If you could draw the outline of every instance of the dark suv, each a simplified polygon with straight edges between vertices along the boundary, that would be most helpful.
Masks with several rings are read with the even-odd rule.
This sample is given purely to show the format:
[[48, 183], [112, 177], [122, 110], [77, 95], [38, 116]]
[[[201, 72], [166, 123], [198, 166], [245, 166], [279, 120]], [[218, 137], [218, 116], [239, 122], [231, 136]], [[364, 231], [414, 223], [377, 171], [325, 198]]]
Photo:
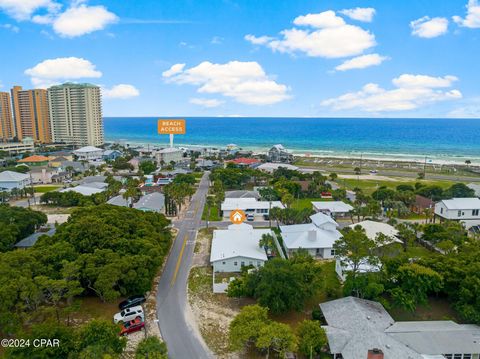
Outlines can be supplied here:
[[147, 299], [143, 296], [145, 295], [134, 295], [136, 296], [132, 296], [123, 301], [119, 304], [119, 309], [122, 310], [135, 306], [137, 306], [143, 304], [146, 300]]

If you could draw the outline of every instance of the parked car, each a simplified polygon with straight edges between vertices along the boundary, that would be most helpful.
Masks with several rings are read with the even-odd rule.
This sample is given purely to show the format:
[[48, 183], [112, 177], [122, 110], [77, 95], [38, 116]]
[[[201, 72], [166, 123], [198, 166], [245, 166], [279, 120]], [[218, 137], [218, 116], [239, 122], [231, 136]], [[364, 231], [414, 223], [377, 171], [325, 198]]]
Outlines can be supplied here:
[[114, 323], [125, 322], [127, 322], [138, 318], [142, 319], [143, 322], [144, 318], [144, 314], [143, 309], [141, 306], [134, 306], [136, 307], [127, 308], [118, 313], [117, 312], [114, 316]]
[[120, 303], [119, 305], [119, 309], [121, 310], [135, 306], [137, 306], [143, 304], [146, 300], [147, 299], [143, 296], [145, 295], [135, 295], [129, 297], [125, 300]]
[[377, 170], [370, 170], [370, 174], [377, 174], [378, 173]]
[[121, 330], [119, 335], [122, 336], [126, 336], [127, 334], [142, 330], [145, 326], [145, 322], [141, 319], [135, 319], [127, 322], [122, 325]]
[[247, 221], [254, 221], [255, 219], [254, 215], [252, 214], [247, 214]]

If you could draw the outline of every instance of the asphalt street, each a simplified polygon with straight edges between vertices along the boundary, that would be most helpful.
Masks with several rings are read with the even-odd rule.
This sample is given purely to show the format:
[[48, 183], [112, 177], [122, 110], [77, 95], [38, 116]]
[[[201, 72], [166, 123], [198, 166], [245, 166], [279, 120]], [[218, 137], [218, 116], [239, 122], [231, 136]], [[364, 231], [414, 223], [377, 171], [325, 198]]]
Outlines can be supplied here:
[[183, 221], [177, 221], [175, 225], [178, 229], [178, 233], [167, 261], [159, 284], [157, 298], [157, 315], [160, 331], [167, 345], [170, 358], [179, 359], [200, 359], [213, 358], [213, 354], [208, 349], [200, 336], [192, 328], [188, 323], [185, 316], [187, 300], [187, 281], [193, 258], [196, 233], [201, 224], [201, 218], [209, 184], [207, 171], [202, 178], [197, 191], [193, 197]]

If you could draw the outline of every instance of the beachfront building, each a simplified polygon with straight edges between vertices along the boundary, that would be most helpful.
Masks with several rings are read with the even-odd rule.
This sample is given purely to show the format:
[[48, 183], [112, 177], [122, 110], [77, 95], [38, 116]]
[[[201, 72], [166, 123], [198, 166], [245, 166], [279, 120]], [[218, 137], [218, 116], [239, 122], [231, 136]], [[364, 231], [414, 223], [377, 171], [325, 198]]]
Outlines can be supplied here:
[[13, 110], [14, 120], [16, 131], [16, 136], [19, 141], [26, 137], [32, 138], [37, 143], [52, 143], [49, 110], [47, 96], [47, 90], [41, 89], [23, 90], [21, 86], [14, 86], [11, 90]]
[[380, 303], [351, 296], [326, 302], [319, 305], [327, 324], [324, 328], [326, 332], [329, 350], [333, 358], [354, 359], [364, 358], [375, 359], [479, 359], [480, 347], [478, 340], [480, 333], [480, 327], [472, 324], [458, 324], [450, 320], [436, 321], [395, 321]]
[[0, 142], [5, 142], [11, 140], [15, 137], [15, 132], [12, 114], [10, 103], [10, 94], [7, 92], [0, 92]]
[[94, 162], [102, 160], [104, 150], [100, 148], [98, 148], [94, 146], [86, 146], [73, 151], [73, 153], [77, 158], [79, 161], [83, 161]]
[[66, 83], [62, 85], [53, 86], [48, 89], [48, 100], [52, 141], [81, 146], [100, 146], [104, 144], [104, 136], [102, 112], [101, 92], [100, 87], [90, 84], [82, 84]]
[[0, 173], [0, 191], [10, 191], [15, 188], [18, 189], [23, 189], [31, 184], [31, 180], [29, 175], [21, 173], [10, 171], [4, 171]]
[[259, 246], [259, 242], [264, 234], [274, 235], [270, 229], [255, 229], [250, 225], [244, 223], [239, 225], [235, 224], [230, 225], [227, 230], [215, 230], [213, 233], [210, 260], [214, 272], [241, 272], [242, 267], [250, 265], [257, 268], [262, 267], [267, 260], [265, 249]]
[[183, 152], [183, 150], [179, 148], [164, 148], [164, 149], [157, 151], [155, 154], [156, 161], [158, 166], [168, 165], [172, 162], [177, 163], [184, 161]]
[[284, 168], [290, 170], [297, 170], [300, 168], [298, 167], [290, 164], [284, 163], [275, 163], [267, 162], [269, 163], [264, 163], [257, 167], [258, 169], [268, 173], [272, 173], [280, 168]]
[[278, 145], [274, 145], [268, 152], [268, 156], [267, 154], [268, 161], [278, 163], [292, 163], [294, 159], [293, 154], [282, 145], [280, 144], [276, 144]]
[[480, 199], [476, 197], [470, 198], [457, 198], [441, 200], [435, 204], [434, 215], [434, 221], [438, 218], [442, 221], [447, 220], [460, 221], [468, 229], [471, 227], [480, 225]]
[[316, 201], [312, 202], [312, 206], [317, 213], [323, 213], [335, 218], [338, 217], [344, 217], [350, 214], [353, 209], [351, 205], [346, 203], [342, 201]]
[[243, 210], [246, 215], [253, 215], [257, 221], [264, 218], [264, 216], [268, 216], [271, 208], [285, 208], [283, 204], [279, 201], [259, 201], [255, 198], [225, 198], [224, 202], [221, 205], [221, 210], [223, 214], [223, 218], [229, 219], [232, 211], [237, 210]]
[[337, 230], [338, 224], [330, 216], [321, 213], [310, 216], [312, 223], [280, 226], [281, 234], [284, 246], [289, 257], [300, 250], [305, 250], [313, 257], [317, 259], [332, 259], [336, 255], [332, 245], [343, 235]]
[[[34, 152], [34, 142], [32, 138], [25, 137], [21, 142], [0, 142], [0, 151], [5, 152], [7, 152], [11, 154], [18, 154], [30, 152]], [[0, 135], [0, 140], [2, 139]]]

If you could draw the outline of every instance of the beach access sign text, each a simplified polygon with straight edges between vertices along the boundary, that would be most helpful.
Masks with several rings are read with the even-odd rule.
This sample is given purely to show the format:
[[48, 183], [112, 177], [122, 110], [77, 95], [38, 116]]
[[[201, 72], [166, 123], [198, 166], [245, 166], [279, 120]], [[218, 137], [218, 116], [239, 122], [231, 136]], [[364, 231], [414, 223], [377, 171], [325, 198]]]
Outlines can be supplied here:
[[183, 119], [159, 119], [158, 122], [158, 133], [161, 134], [185, 134], [186, 132], [186, 121]]

